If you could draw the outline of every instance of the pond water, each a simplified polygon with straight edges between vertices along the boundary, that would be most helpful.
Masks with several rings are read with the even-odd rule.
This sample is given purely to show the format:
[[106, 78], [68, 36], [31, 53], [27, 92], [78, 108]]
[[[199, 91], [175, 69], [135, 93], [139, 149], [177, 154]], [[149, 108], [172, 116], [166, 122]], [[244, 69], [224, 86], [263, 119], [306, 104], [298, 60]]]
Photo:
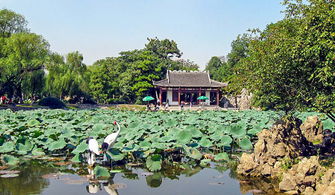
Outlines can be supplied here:
[[24, 163], [18, 168], [14, 169], [20, 171], [19, 176], [10, 178], [4, 178], [0, 177], [0, 195], [46, 194], [79, 195], [92, 193], [99, 194], [190, 194], [265, 194], [260, 188], [260, 183], [255, 181], [239, 181], [235, 176], [234, 172], [225, 165], [212, 164], [208, 167], [204, 168], [197, 166], [181, 169], [173, 167], [164, 167], [162, 172], [151, 173], [139, 167], [132, 167], [128, 166], [118, 167], [113, 167], [116, 173], [111, 173], [111, 178], [97, 179], [91, 173], [92, 171], [86, 167], [76, 164], [65, 165], [60, 163], [30, 160]]

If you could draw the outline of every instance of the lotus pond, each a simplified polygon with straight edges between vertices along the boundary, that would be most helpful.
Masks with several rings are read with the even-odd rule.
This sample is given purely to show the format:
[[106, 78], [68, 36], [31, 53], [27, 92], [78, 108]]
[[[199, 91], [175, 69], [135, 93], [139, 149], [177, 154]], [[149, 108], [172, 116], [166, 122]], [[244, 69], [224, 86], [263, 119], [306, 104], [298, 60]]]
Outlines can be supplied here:
[[[238, 180], [228, 174], [232, 164], [238, 159], [237, 152], [247, 151], [252, 149], [256, 134], [264, 128], [269, 128], [282, 114], [270, 111], [265, 112], [255, 111], [212, 111], [190, 112], [145, 112], [102, 110], [41, 110], [11, 112], [10, 110], [0, 110], [0, 152], [1, 156], [0, 175], [0, 189], [9, 189], [0, 194], [21, 194], [12, 192], [10, 189], [19, 190], [12, 184], [30, 186], [29, 181], [37, 184], [30, 184], [33, 190], [29, 191], [29, 187], [25, 188], [31, 194], [42, 193], [41, 189], [50, 186], [43, 193], [57, 193], [49, 188], [66, 189], [77, 189], [73, 183], [97, 190], [109, 185], [115, 190], [124, 188], [125, 194], [137, 192], [132, 184], [136, 180], [147, 183], [150, 188], [163, 182], [172, 183], [169, 187], [164, 187], [163, 194], [178, 194], [175, 188], [182, 186], [187, 186], [194, 192], [208, 192], [201, 189], [200, 181], [205, 189], [219, 189], [225, 192], [232, 190], [230, 194], [238, 194], [249, 190], [240, 190]], [[117, 141], [111, 150], [111, 163], [107, 164], [98, 162], [94, 169], [86, 170], [87, 145], [85, 139], [90, 136], [94, 137], [101, 144], [105, 136], [115, 131], [113, 121], [118, 121], [121, 126], [121, 132]], [[320, 115], [326, 128], [333, 129], [334, 125], [329, 119]], [[308, 115], [314, 115], [318, 113], [298, 113], [298, 116], [304, 120]], [[224, 181], [212, 180], [220, 174]], [[144, 194], [156, 192], [153, 190], [145, 192], [145, 187], [141, 185]], [[231, 183], [226, 187], [219, 186], [221, 183]], [[57, 162], [50, 163], [56, 156]], [[103, 183], [96, 179], [106, 179]], [[113, 181], [118, 180], [118, 184], [114, 185]], [[221, 193], [222, 191], [213, 191], [213, 193]], [[184, 191], [189, 195], [192, 191]], [[61, 183], [57, 180], [67, 180]], [[149, 184], [152, 179], [155, 184]], [[253, 187], [247, 188], [254, 191]], [[191, 175], [191, 179], [185, 179]]]

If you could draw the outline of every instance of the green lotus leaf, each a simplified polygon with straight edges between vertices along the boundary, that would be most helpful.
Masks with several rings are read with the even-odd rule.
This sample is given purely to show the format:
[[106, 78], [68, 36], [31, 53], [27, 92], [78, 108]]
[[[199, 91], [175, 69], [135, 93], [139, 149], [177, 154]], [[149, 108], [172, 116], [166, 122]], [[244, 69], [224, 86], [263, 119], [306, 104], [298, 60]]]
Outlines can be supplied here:
[[32, 151], [32, 155], [37, 156], [41, 156], [45, 155], [44, 150], [41, 148], [37, 148]]
[[0, 152], [3, 153], [8, 153], [14, 151], [15, 147], [15, 146], [14, 142], [11, 141], [7, 141], [9, 142], [5, 142], [1, 147], [0, 145]]
[[229, 157], [227, 153], [223, 152], [223, 153], [216, 154], [214, 158], [215, 161], [222, 161], [223, 160], [228, 161], [229, 159]]
[[146, 167], [151, 171], [159, 171], [161, 168], [162, 162], [161, 155], [157, 154], [153, 154], [153, 155], [148, 156], [146, 162]]
[[209, 166], [209, 164], [211, 161], [211, 159], [203, 159], [200, 161], [200, 165], [201, 167], [205, 167]]
[[192, 138], [192, 134], [188, 131], [186, 130], [182, 130], [178, 132], [176, 136], [176, 138], [177, 142], [181, 144], [185, 144], [189, 143]]
[[249, 138], [244, 138], [239, 142], [239, 146], [244, 150], [248, 150], [253, 148], [251, 147], [253, 147], [251, 142]]
[[65, 139], [61, 139], [57, 141], [55, 141], [48, 146], [48, 150], [52, 151], [62, 149], [68, 144], [63, 140]]
[[335, 125], [335, 124], [332, 120], [328, 119], [323, 121], [322, 120], [323, 128], [324, 129], [329, 129], [333, 131], [335, 131], [334, 127]]
[[85, 152], [88, 148], [88, 144], [84, 141], [82, 141], [76, 148], [76, 149], [71, 152], [74, 154], [79, 154]]
[[225, 135], [221, 137], [220, 144], [222, 144], [224, 146], [230, 146], [233, 140], [230, 136], [226, 135]]
[[235, 124], [230, 127], [230, 131], [231, 135], [235, 138], [239, 138], [245, 136], [246, 132], [245, 127], [239, 124]]
[[191, 134], [193, 138], [198, 138], [203, 136], [203, 133], [199, 130], [195, 128], [190, 128], [189, 131]]
[[37, 126], [41, 123], [37, 120], [35, 119], [31, 119], [33, 120], [28, 121], [27, 125], [31, 127], [33, 126]]
[[32, 145], [30, 141], [27, 140], [26, 139], [24, 144], [20, 143], [19, 142], [16, 146], [17, 153], [21, 155], [25, 155], [26, 154], [32, 150], [34, 146]]
[[94, 169], [94, 175], [97, 177], [110, 177], [110, 174], [107, 168], [98, 166], [97, 165]]
[[116, 149], [110, 149], [108, 153], [114, 161], [119, 161], [124, 159], [125, 157], [125, 155], [118, 150]]
[[208, 139], [204, 137], [201, 137], [203, 138], [199, 141], [199, 145], [201, 145], [203, 147], [209, 147], [213, 146], [213, 143]]
[[72, 158], [71, 159], [72, 162], [79, 163], [81, 162], [81, 156], [78, 152], [78, 154], [74, 154], [76, 155]]
[[184, 147], [185, 152], [187, 156], [194, 159], [199, 160], [202, 158], [202, 155], [197, 149], [188, 147]]
[[19, 163], [19, 159], [11, 155], [3, 155], [2, 157], [2, 161], [6, 164], [11, 165], [15, 165]]
[[143, 142], [140, 142], [139, 146], [145, 150], [146, 150], [151, 147], [152, 144], [150, 142], [146, 141], [141, 141]]

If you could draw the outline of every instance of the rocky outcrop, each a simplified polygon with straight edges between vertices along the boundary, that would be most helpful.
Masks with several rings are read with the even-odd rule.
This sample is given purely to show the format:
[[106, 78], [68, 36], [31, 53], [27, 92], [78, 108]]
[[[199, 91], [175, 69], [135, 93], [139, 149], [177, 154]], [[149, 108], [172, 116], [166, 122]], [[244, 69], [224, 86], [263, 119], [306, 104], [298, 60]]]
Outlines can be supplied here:
[[323, 133], [323, 128], [322, 123], [318, 118], [317, 116], [311, 116], [306, 119], [306, 120], [300, 127], [300, 128], [302, 131], [307, 140], [314, 143], [317, 142], [322, 142], [323, 136], [322, 131]]
[[239, 109], [242, 110], [251, 109], [251, 104], [252, 94], [248, 92], [248, 90], [244, 88], [243, 88], [241, 92], [241, 94], [238, 99], [238, 101], [237, 99]]
[[[320, 182], [316, 185], [316, 191], [308, 194], [325, 195], [335, 195], [335, 169], [333, 168], [334, 169], [330, 169], [325, 172], [323, 177], [322, 177]], [[335, 163], [333, 163], [332, 167], [335, 167]], [[305, 190], [305, 194], [307, 194], [306, 192]]]
[[[303, 125], [299, 119], [284, 119], [277, 123], [269, 130], [263, 130], [258, 135], [258, 140], [254, 147], [254, 152], [251, 154], [244, 153], [240, 159], [240, 163], [237, 168], [237, 173], [242, 177], [267, 177], [272, 179], [276, 179], [280, 181], [277, 187], [269, 185], [269, 189], [290, 194], [318, 194], [322, 195], [335, 194], [335, 169], [327, 169], [319, 164], [319, 156], [313, 156], [318, 152], [323, 155], [335, 154], [331, 152], [335, 149], [335, 136], [329, 129], [323, 132], [321, 123], [317, 117], [309, 117]], [[313, 145], [311, 141], [317, 141], [322, 144]], [[335, 167], [335, 162], [330, 166]]]
[[319, 164], [319, 160], [317, 156], [313, 156], [310, 158], [303, 158], [299, 163], [292, 166], [292, 168], [287, 171], [288, 172], [283, 173], [282, 180], [279, 184], [279, 187], [280, 191], [287, 192], [295, 194], [299, 194], [306, 191], [307, 189], [307, 192], [314, 192], [316, 187], [317, 182], [319, 181], [322, 175], [325, 171], [325, 168], [323, 167]]
[[316, 151], [313, 147], [312, 143], [307, 140], [303, 135], [300, 129], [301, 121], [298, 119], [294, 119], [293, 121], [283, 120], [277, 123], [269, 130], [265, 130], [261, 131], [258, 135], [258, 141], [255, 145], [254, 149], [254, 153], [250, 154], [244, 153], [241, 158], [238, 166], [237, 173], [246, 176], [251, 176], [258, 177], [262, 176], [271, 177], [276, 177], [280, 175], [282, 171], [282, 167], [285, 166], [283, 159], [294, 159], [301, 156], [308, 156], [312, 155], [316, 153]]

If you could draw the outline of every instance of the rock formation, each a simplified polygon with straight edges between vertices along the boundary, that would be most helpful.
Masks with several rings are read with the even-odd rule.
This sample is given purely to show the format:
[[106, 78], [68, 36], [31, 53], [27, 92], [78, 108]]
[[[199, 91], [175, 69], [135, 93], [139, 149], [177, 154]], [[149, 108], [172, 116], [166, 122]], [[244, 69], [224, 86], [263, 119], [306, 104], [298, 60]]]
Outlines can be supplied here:
[[322, 122], [319, 120], [317, 116], [311, 116], [306, 119], [306, 120], [300, 127], [304, 135], [307, 139], [309, 141], [314, 143], [315, 142], [322, 142], [323, 136], [322, 132], [323, 130]]
[[244, 153], [240, 159], [240, 163], [237, 170], [238, 174], [249, 176], [257, 176], [255, 177], [264, 176], [277, 177], [281, 173], [281, 169], [285, 164], [281, 161], [284, 159], [292, 159], [296, 158], [300, 156], [307, 156], [312, 155], [316, 153], [316, 151], [313, 147], [312, 143], [307, 140], [303, 135], [299, 127], [302, 122], [298, 119], [294, 119], [293, 122], [283, 120], [275, 124], [271, 130], [265, 130], [261, 131], [258, 135], [258, 141], [255, 145], [254, 149], [254, 153], [250, 154]]
[[[301, 120], [293, 118], [285, 119], [278, 122], [269, 130], [264, 130], [258, 133], [258, 140], [254, 148], [254, 152], [250, 154], [244, 153], [240, 159], [240, 163], [237, 168], [237, 173], [242, 177], [266, 177], [279, 180], [278, 188], [274, 187], [279, 192], [283, 192], [291, 194], [298, 194], [302, 193], [307, 194], [335, 194], [335, 169], [328, 169], [320, 165], [318, 156], [314, 156], [324, 148], [328, 148], [328, 152], [335, 148], [334, 144], [329, 147], [324, 145], [325, 141], [331, 143], [335, 143], [332, 132], [328, 135], [322, 136], [322, 125], [317, 117], [309, 117], [304, 124], [301, 125]], [[314, 145], [309, 141], [315, 141], [317, 136], [318, 142], [322, 141], [322, 144]], [[331, 166], [334, 167], [335, 163]]]

